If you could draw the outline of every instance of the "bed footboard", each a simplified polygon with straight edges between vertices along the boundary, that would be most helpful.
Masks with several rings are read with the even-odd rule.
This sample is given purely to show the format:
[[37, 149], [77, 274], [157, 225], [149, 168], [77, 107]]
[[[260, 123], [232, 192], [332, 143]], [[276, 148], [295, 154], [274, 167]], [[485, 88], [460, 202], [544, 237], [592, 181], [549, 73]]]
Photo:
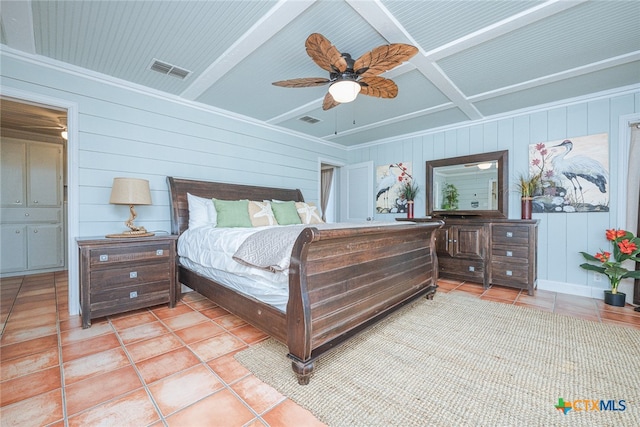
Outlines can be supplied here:
[[297, 239], [293, 249], [289, 272], [289, 300], [287, 308], [287, 343], [293, 368], [300, 384], [307, 384], [313, 371], [316, 358], [406, 304], [423, 295], [432, 298], [437, 286], [437, 260], [435, 252], [434, 231], [442, 226], [441, 221], [431, 223], [325, 230], [306, 228]]

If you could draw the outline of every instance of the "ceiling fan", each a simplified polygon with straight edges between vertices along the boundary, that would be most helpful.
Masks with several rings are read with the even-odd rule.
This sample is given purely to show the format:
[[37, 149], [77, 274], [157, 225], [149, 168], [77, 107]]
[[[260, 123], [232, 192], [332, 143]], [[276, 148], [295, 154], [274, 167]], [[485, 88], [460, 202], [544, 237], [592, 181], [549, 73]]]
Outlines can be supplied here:
[[396, 98], [398, 91], [398, 87], [393, 81], [379, 76], [379, 74], [390, 70], [413, 57], [418, 51], [417, 47], [399, 43], [379, 46], [355, 60], [347, 53], [341, 53], [329, 40], [319, 33], [313, 33], [307, 39], [305, 43], [307, 53], [317, 65], [330, 73], [329, 78], [317, 77], [299, 78], [274, 82], [272, 84], [277, 86], [294, 88], [318, 86], [330, 84], [329, 90], [323, 101], [323, 110], [327, 110], [340, 104], [353, 101], [359, 93], [380, 98]]

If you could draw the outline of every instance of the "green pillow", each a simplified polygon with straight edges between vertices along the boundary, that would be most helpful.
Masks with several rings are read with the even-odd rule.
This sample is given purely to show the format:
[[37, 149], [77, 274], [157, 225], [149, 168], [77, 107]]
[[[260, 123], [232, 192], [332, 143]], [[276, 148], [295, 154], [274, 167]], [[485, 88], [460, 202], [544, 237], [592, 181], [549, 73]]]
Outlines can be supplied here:
[[294, 201], [289, 201], [285, 202], [275, 202], [271, 203], [272, 210], [277, 221], [279, 225], [302, 224], [302, 222], [296, 208]]
[[229, 201], [225, 200], [219, 200], [214, 198], [213, 202], [217, 212], [217, 227], [252, 227], [252, 225], [248, 210], [248, 200]]

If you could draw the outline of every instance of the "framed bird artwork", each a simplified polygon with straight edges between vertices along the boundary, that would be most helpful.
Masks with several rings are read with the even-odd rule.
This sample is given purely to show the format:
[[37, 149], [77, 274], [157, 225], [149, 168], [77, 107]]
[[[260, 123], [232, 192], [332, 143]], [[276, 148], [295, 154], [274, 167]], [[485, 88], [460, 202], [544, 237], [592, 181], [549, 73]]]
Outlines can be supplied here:
[[391, 163], [379, 166], [376, 169], [375, 203], [376, 209], [376, 213], [390, 213], [394, 214], [407, 212], [407, 201], [402, 197], [401, 190], [404, 184], [413, 181], [411, 162], [401, 162], [399, 163]]
[[608, 212], [610, 195], [609, 156], [608, 134], [603, 133], [579, 137], [571, 137], [553, 141], [530, 144], [529, 149], [529, 175], [539, 177], [541, 186], [534, 195], [533, 202], [533, 213]]

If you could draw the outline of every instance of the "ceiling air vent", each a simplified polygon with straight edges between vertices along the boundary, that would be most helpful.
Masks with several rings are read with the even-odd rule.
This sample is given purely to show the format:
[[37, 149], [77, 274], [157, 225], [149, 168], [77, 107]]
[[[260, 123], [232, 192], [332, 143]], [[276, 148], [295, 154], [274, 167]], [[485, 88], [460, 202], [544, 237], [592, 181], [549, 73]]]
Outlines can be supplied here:
[[299, 120], [312, 124], [314, 124], [319, 122], [322, 120], [309, 116], [302, 116], [304, 117], [300, 117]]
[[154, 71], [160, 72], [160, 73], [173, 76], [182, 79], [186, 78], [191, 72], [190, 71], [176, 66], [162, 61], [160, 61], [154, 58], [149, 68]]

